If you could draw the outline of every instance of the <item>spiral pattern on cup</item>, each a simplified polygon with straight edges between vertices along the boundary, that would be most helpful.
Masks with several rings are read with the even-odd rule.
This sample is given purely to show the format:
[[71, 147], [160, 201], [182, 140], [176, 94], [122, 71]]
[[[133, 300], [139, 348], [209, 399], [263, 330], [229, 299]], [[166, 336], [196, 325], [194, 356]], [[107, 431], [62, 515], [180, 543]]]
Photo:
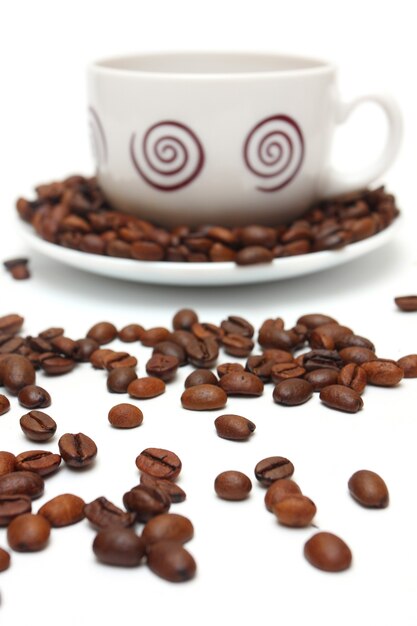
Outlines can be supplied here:
[[130, 144], [130, 154], [134, 167], [143, 179], [151, 186], [161, 191], [173, 191], [184, 187], [192, 182], [199, 174], [204, 164], [205, 157], [202, 145], [195, 133], [184, 124], [170, 120], [165, 120], [152, 125], [144, 135], [140, 147], [137, 146], [136, 133], [132, 134]]
[[93, 154], [96, 164], [99, 167], [107, 161], [108, 151], [106, 137], [103, 126], [97, 111], [91, 106], [89, 108], [89, 119], [90, 137]]
[[246, 165], [251, 172], [262, 180], [256, 187], [259, 190], [267, 192], [276, 191], [283, 188], [292, 181], [300, 169], [304, 158], [304, 140], [302, 132], [295, 120], [286, 115], [276, 115], [264, 119], [254, 126], [246, 138], [243, 149], [243, 157]]

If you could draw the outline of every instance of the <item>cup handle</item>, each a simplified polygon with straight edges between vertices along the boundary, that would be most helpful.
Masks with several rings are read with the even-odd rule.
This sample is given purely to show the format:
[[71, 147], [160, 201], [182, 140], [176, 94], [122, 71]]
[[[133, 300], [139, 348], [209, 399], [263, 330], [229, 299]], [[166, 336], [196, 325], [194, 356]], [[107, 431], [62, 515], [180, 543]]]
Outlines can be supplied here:
[[327, 197], [365, 188], [386, 171], [396, 158], [401, 144], [403, 125], [401, 112], [396, 102], [391, 96], [384, 94], [368, 94], [356, 98], [348, 103], [340, 102], [336, 115], [336, 123], [340, 124], [345, 122], [353, 110], [359, 105], [365, 102], [373, 102], [379, 105], [385, 113], [388, 121], [388, 135], [384, 148], [378, 158], [360, 171], [344, 172], [331, 166], [324, 176], [321, 188], [321, 197]]

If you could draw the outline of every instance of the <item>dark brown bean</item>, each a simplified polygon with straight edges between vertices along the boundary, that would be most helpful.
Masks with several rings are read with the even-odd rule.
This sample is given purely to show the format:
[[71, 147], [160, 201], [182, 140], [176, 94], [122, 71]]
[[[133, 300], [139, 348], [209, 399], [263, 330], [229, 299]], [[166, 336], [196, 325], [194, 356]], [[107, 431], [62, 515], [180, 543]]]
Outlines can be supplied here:
[[262, 395], [264, 388], [263, 382], [255, 375], [244, 370], [245, 371], [233, 371], [226, 374], [220, 378], [219, 383], [220, 388], [224, 390], [227, 395], [234, 395], [257, 396]]
[[154, 489], [158, 489], [167, 495], [172, 503], [176, 503], [183, 502], [186, 498], [186, 494], [182, 488], [177, 484], [167, 479], [158, 479], [144, 473], [142, 473], [140, 477], [140, 483], [145, 486]]
[[165, 340], [158, 343], [153, 347], [153, 355], [159, 354], [172, 357], [176, 357], [178, 361], [178, 366], [184, 366], [187, 362], [187, 355], [185, 349], [180, 345], [172, 341]]
[[306, 380], [297, 378], [292, 378], [280, 382], [275, 387], [273, 391], [273, 398], [276, 403], [287, 406], [296, 406], [304, 403], [312, 397], [313, 393], [313, 385]]
[[417, 295], [409, 295], [407, 296], [399, 296], [394, 298], [395, 303], [400, 310], [404, 312], [413, 312], [417, 311]]
[[15, 455], [7, 451], [0, 451], [0, 476], [13, 472], [15, 469], [15, 465], [16, 459]]
[[61, 462], [61, 456], [46, 450], [28, 450], [16, 456], [16, 471], [23, 471], [34, 472], [42, 476], [46, 476], [57, 471]]
[[167, 328], [163, 327], [155, 327], [144, 331], [142, 335], [141, 340], [142, 346], [153, 347], [157, 344], [162, 341], [168, 340], [170, 337], [170, 332]]
[[220, 378], [227, 374], [231, 372], [240, 372], [244, 371], [244, 366], [239, 363], [224, 363], [217, 366], [216, 370], [219, 377]]
[[367, 383], [367, 376], [366, 372], [363, 367], [354, 363], [349, 363], [344, 366], [340, 371], [338, 377], [337, 383], [349, 387], [355, 391], [360, 394], [364, 391]]
[[107, 388], [109, 392], [116, 393], [126, 393], [129, 385], [132, 381], [137, 379], [137, 375], [135, 369], [131, 367], [119, 367], [110, 371], [107, 380]]
[[388, 489], [383, 479], [375, 472], [368, 470], [359, 470], [352, 475], [348, 482], [349, 491], [353, 498], [363, 506], [371, 508], [384, 508], [388, 506], [389, 500], [389, 494]]
[[31, 512], [31, 499], [25, 495], [0, 495], [0, 526], [7, 526], [12, 519], [24, 513]]
[[226, 500], [237, 501], [243, 500], [247, 498], [252, 488], [251, 479], [243, 473], [239, 471], [230, 470], [220, 473], [216, 478], [214, 484], [214, 488], [217, 495], [221, 498]]
[[356, 363], [357, 365], [361, 365], [366, 362], [372, 361], [377, 359], [375, 353], [367, 348], [358, 347], [354, 346], [355, 347], [350, 347], [344, 348], [339, 351], [339, 354], [344, 363]]
[[72, 358], [77, 345], [75, 341], [67, 337], [61, 335], [57, 337], [50, 340], [51, 346], [55, 351], [68, 357]]
[[10, 402], [6, 396], [2, 394], [0, 394], [0, 415], [4, 415], [10, 408]]
[[8, 392], [16, 396], [23, 387], [34, 384], [36, 375], [35, 370], [29, 359], [24, 356], [16, 354], [10, 354], [0, 361], [0, 383], [2, 383]]
[[248, 439], [252, 434], [256, 428], [255, 424], [243, 416], [231, 414], [225, 414], [216, 418], [215, 422], [214, 422], [217, 434], [223, 438], [236, 441], [243, 441]]
[[289, 478], [294, 472], [294, 465], [287, 458], [279, 456], [274, 456], [272, 457], [268, 457], [258, 462], [255, 468], [255, 475], [258, 481], [263, 485], [268, 487], [275, 481], [285, 478]]
[[268, 511], [272, 512], [273, 505], [278, 502], [282, 499], [289, 495], [301, 494], [301, 490], [297, 483], [290, 479], [284, 478], [275, 481], [269, 486], [265, 494], [264, 502], [266, 507]]
[[299, 528], [308, 526], [312, 522], [317, 510], [315, 504], [308, 498], [301, 494], [290, 494], [292, 495], [287, 495], [273, 504], [272, 511], [276, 516], [279, 522], [286, 526]]
[[241, 335], [245, 337], [252, 338], [255, 330], [251, 323], [245, 319], [241, 317], [237, 316], [229, 316], [227, 319], [221, 322], [221, 327], [226, 334]]
[[32, 499], [39, 497], [43, 494], [44, 488], [44, 481], [41, 476], [34, 472], [28, 471], [13, 471], [13, 472], [0, 476], [0, 495], [26, 495]]
[[2, 548], [0, 548], [0, 572], [2, 572], [8, 569], [10, 565], [10, 561], [11, 561], [10, 555], [7, 551]]
[[145, 330], [141, 325], [137, 324], [129, 324], [121, 329], [118, 333], [118, 337], [121, 341], [129, 343], [137, 341], [140, 341]]
[[148, 474], [156, 478], [164, 478], [172, 480], [178, 476], [181, 470], [182, 465], [181, 461], [177, 455], [171, 451], [158, 448], [147, 448], [142, 451], [136, 459], [136, 465], [141, 472]]
[[47, 375], [52, 376], [62, 375], [68, 373], [74, 369], [76, 363], [73, 359], [65, 357], [57, 356], [49, 356], [41, 359], [40, 365], [43, 370]]
[[338, 383], [338, 369], [323, 368], [319, 368], [311, 371], [305, 374], [304, 378], [313, 386], [313, 391], [316, 392], [327, 386]]
[[139, 485], [124, 494], [123, 499], [124, 506], [130, 511], [134, 513], [138, 522], [146, 523], [153, 517], [167, 512], [170, 507], [171, 501], [168, 495], [164, 492], [156, 488], [147, 487], [144, 485]]
[[189, 552], [185, 550], [181, 543], [170, 541], [161, 541], [151, 545], [148, 555], [148, 565], [151, 570], [160, 577], [171, 582], [184, 582], [194, 578], [196, 571], [196, 565], [195, 561]]
[[192, 325], [198, 322], [198, 315], [194, 310], [190, 309], [182, 309], [177, 311], [173, 318], [172, 323], [174, 330], [191, 330]]
[[306, 372], [306, 370], [295, 362], [293, 360], [292, 362], [282, 363], [277, 363], [272, 366], [271, 371], [271, 376], [272, 382], [276, 383], [292, 378], [299, 378], [303, 376]]
[[109, 356], [114, 354], [115, 351], [108, 349], [99, 349], [92, 352], [89, 359], [92, 365], [96, 369], [106, 369], [106, 360]]
[[154, 517], [147, 522], [142, 533], [142, 537], [148, 547], [157, 542], [167, 540], [179, 542], [183, 544], [192, 539], [194, 533], [194, 529], [192, 523], [188, 518], [178, 514], [166, 513]]
[[139, 565], [145, 553], [145, 542], [132, 529], [116, 527], [110, 527], [102, 530], [96, 535], [93, 544], [93, 551], [99, 561], [109, 565], [127, 567], [133, 567]]
[[319, 569], [330, 572], [337, 572], [342, 571], [350, 567], [352, 559], [352, 555], [351, 551], [345, 542], [337, 536], [331, 533], [325, 532], [319, 532], [309, 539], [304, 546], [304, 556], [313, 566]]
[[225, 391], [217, 385], [205, 384], [201, 384], [190, 387], [183, 392], [181, 396], [181, 401], [183, 408], [190, 410], [213, 410], [223, 408], [227, 402], [227, 395]]
[[223, 337], [222, 341], [222, 345], [226, 353], [233, 356], [240, 357], [247, 357], [252, 351], [254, 347], [254, 342], [250, 338], [245, 336], [241, 334], [228, 334]]
[[30, 513], [27, 513], [14, 518], [9, 525], [7, 531], [7, 537], [9, 545], [13, 550], [21, 552], [29, 552], [43, 550], [46, 546], [49, 539], [51, 526], [48, 520], [42, 516]]
[[20, 417], [20, 423], [21, 429], [28, 438], [33, 441], [39, 441], [41, 442], [50, 440], [55, 434], [57, 427], [56, 422], [47, 414], [41, 411], [34, 410]]
[[83, 468], [89, 466], [94, 460], [97, 454], [97, 446], [91, 438], [82, 433], [74, 434], [66, 433], [59, 439], [58, 444], [61, 456], [67, 465], [73, 468]]
[[372, 385], [383, 386], [394, 386], [400, 382], [404, 376], [404, 371], [397, 363], [378, 359], [370, 362], [363, 363], [362, 366], [366, 373], [367, 377], [368, 383]]
[[86, 336], [87, 338], [95, 340], [99, 345], [104, 345], [109, 343], [113, 341], [117, 336], [117, 329], [113, 324], [109, 322], [104, 321], [98, 323], [91, 327]]
[[322, 314], [318, 313], [311, 314], [306, 314], [298, 318], [297, 323], [304, 324], [310, 331], [325, 324], [334, 323], [339, 323], [335, 319], [327, 315]]
[[28, 385], [20, 390], [18, 394], [18, 400], [20, 404], [26, 408], [32, 409], [43, 408], [50, 406], [51, 402], [51, 398], [49, 393], [41, 387], [36, 385]]
[[417, 354], [410, 354], [398, 359], [397, 363], [400, 368], [404, 371], [404, 378], [417, 378]]
[[143, 414], [141, 410], [134, 405], [127, 403], [121, 403], [111, 408], [108, 414], [108, 419], [111, 425], [118, 428], [133, 428], [142, 424], [143, 420]]
[[241, 266], [257, 264], [271, 263], [274, 258], [273, 253], [267, 248], [263, 246], [248, 246], [243, 248], [237, 252], [235, 259], [236, 264]]
[[179, 361], [177, 357], [156, 353], [146, 362], [146, 371], [149, 376], [153, 376], [161, 379], [165, 382], [171, 381], [175, 376], [179, 365]]
[[99, 343], [91, 338], [84, 338], [76, 341], [73, 352], [73, 357], [76, 361], [83, 362], [88, 362], [93, 353], [99, 348]]
[[15, 334], [19, 332], [24, 322], [24, 318], [17, 314], [8, 314], [0, 317], [0, 332], [6, 333]]
[[188, 375], [184, 383], [185, 388], [193, 387], [194, 386], [204, 384], [216, 385], [219, 382], [214, 373], [209, 370], [205, 369], [197, 369]]
[[334, 409], [351, 413], [355, 413], [363, 408], [363, 401], [360, 395], [354, 390], [346, 386], [338, 384], [334, 384], [322, 389], [320, 393], [320, 400], [327, 406]]
[[136, 518], [135, 514], [121, 509], [108, 500], [104, 497], [98, 497], [93, 501], [85, 505], [83, 509], [85, 516], [92, 525], [99, 529], [107, 528], [111, 526], [124, 527], [129, 527], [133, 525]]
[[161, 379], [154, 377], [141, 377], [143, 378], [138, 378], [130, 383], [128, 386], [127, 391], [130, 396], [134, 398], [141, 399], [146, 399], [153, 398], [165, 392], [166, 387], [165, 383]]
[[85, 518], [84, 509], [85, 501], [78, 496], [71, 494], [61, 494], [48, 501], [39, 509], [38, 514], [43, 516], [48, 520], [52, 527], [62, 527], [74, 524]]

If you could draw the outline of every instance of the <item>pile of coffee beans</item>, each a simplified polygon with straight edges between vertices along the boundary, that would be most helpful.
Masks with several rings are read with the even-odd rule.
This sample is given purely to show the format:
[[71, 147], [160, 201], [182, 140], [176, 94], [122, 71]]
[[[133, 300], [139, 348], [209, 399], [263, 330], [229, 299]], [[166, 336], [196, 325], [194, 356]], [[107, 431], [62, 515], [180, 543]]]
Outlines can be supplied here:
[[17, 211], [23, 220], [32, 224], [37, 234], [48, 242], [88, 253], [148, 261], [185, 262], [203, 263], [210, 262], [234, 262], [239, 265], [247, 265], [271, 262], [277, 258], [337, 249], [372, 236], [389, 226], [399, 214], [394, 197], [382, 187], [372, 190], [366, 190], [323, 201], [312, 207], [302, 217], [286, 225], [274, 225], [266, 226], [255, 224], [232, 228], [209, 224], [192, 227], [188, 225], [178, 225], [170, 230], [131, 215], [114, 210], [107, 202], [95, 179], [76, 175], [61, 181], [41, 185], [36, 188], [36, 197], [33, 201], [21, 198], [17, 201]]

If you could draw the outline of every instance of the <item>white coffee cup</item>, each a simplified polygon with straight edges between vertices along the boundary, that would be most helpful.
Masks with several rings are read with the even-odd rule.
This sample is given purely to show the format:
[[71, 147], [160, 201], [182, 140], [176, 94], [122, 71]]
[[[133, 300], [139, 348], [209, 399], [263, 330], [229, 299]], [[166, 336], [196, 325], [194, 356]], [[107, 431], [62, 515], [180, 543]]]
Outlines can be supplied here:
[[[184, 224], [215, 224], [236, 225], [252, 223], [277, 224], [298, 217], [313, 203], [322, 198], [363, 188], [372, 183], [389, 167], [398, 152], [402, 131], [401, 115], [395, 102], [387, 95], [367, 94], [345, 104], [339, 100], [335, 67], [329, 63], [309, 58], [257, 53], [156, 53], [109, 59], [93, 63], [88, 72], [91, 133], [99, 183], [112, 206], [166, 226]], [[344, 122], [358, 104], [369, 101], [378, 103], [386, 114], [388, 123], [387, 141], [379, 157], [360, 172], [343, 172], [335, 170], [329, 161], [334, 131], [337, 125]]]

